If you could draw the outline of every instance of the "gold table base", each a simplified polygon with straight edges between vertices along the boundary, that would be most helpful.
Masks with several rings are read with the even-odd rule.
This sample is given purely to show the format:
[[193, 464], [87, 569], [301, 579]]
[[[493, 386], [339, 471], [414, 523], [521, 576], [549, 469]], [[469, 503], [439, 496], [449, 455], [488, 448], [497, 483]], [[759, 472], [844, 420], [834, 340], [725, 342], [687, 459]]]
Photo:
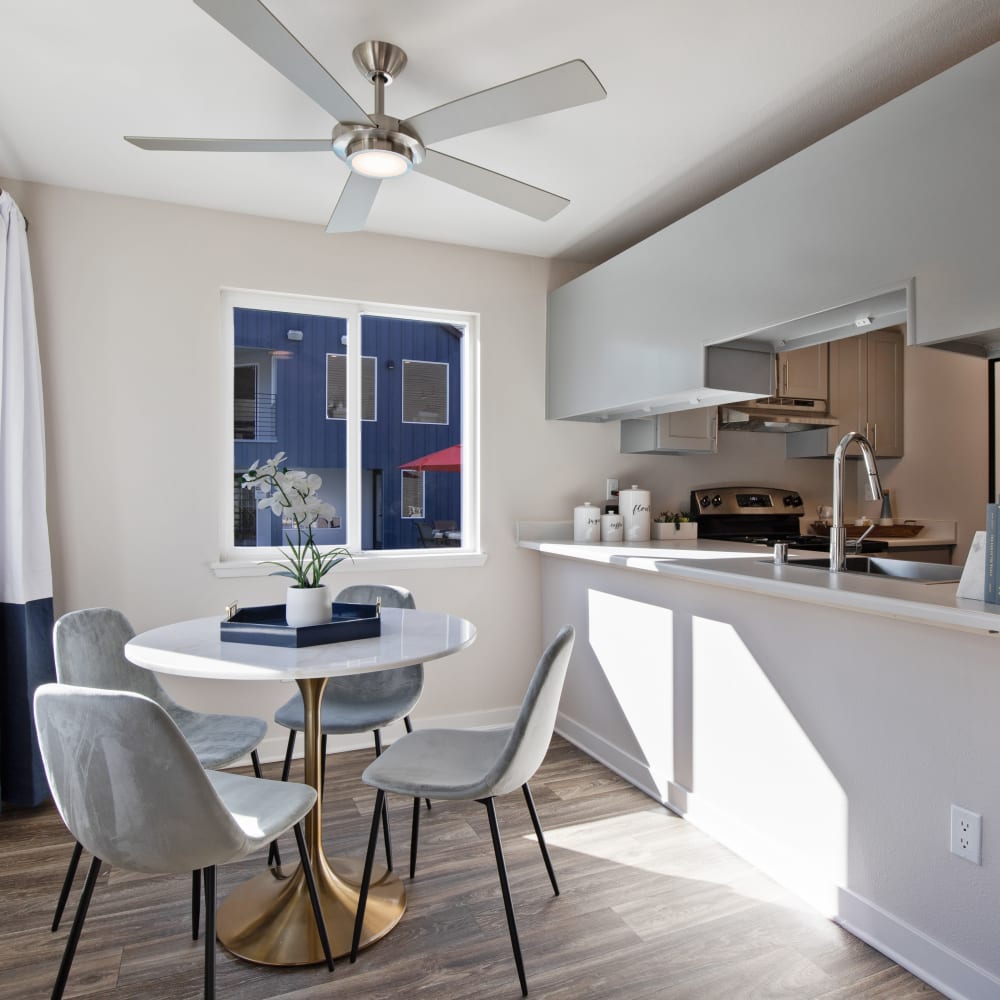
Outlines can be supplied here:
[[[299, 865], [292, 870], [271, 869], [234, 889], [219, 906], [217, 916], [217, 938], [231, 953], [255, 963], [278, 966], [317, 964], [325, 961], [316, 926], [305, 878]], [[333, 957], [341, 957], [350, 953], [364, 861], [344, 858], [327, 859], [322, 844], [321, 736], [319, 727], [320, 705], [327, 678], [297, 679], [304, 706], [304, 750], [306, 783], [318, 791], [317, 803], [303, 821], [306, 848], [313, 870]], [[406, 906], [406, 890], [396, 876], [383, 868], [374, 870], [359, 947], [367, 947], [388, 933], [400, 921]]]
[[[228, 895], [218, 908], [216, 935], [225, 948], [237, 956], [259, 964], [289, 966], [323, 963], [325, 959], [317, 931], [305, 879], [299, 865], [290, 874], [287, 868], [271, 869], [244, 883]], [[318, 891], [333, 955], [336, 959], [350, 953], [364, 860], [323, 858], [313, 861]], [[406, 897], [405, 888], [396, 876], [383, 868], [374, 872], [368, 898], [360, 944], [363, 948], [379, 940], [397, 924], [405, 911]]]

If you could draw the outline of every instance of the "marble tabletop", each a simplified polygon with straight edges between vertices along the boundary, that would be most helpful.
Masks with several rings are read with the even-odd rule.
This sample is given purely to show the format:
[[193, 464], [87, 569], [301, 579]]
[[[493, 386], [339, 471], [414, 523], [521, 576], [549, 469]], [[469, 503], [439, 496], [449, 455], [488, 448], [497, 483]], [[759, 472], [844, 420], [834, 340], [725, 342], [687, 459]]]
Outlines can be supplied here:
[[205, 678], [243, 680], [291, 680], [352, 674], [395, 668], [447, 656], [464, 648], [475, 640], [476, 628], [469, 621], [449, 614], [425, 611], [382, 608], [382, 634], [378, 637], [299, 648], [288, 648], [222, 641], [219, 616], [194, 619], [156, 628], [137, 635], [125, 645], [125, 656], [134, 664], [168, 674]]

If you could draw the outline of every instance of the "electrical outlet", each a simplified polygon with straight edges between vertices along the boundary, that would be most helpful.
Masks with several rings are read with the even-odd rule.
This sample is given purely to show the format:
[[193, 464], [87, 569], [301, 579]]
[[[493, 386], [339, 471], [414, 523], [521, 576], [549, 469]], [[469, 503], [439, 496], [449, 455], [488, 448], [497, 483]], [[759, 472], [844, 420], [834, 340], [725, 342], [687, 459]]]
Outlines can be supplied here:
[[977, 865], [981, 865], [981, 842], [982, 816], [952, 804], [951, 809], [951, 833], [950, 848], [952, 853]]
[[619, 493], [619, 480], [616, 478], [606, 478], [606, 501], [614, 501], [618, 499]]

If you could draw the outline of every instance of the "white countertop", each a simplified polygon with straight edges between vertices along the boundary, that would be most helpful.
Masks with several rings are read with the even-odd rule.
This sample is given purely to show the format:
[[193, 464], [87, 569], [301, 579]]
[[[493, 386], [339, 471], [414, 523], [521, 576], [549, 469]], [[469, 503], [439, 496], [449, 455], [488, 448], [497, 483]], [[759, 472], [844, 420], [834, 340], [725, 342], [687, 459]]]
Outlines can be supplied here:
[[518, 545], [550, 555], [660, 574], [667, 577], [846, 609], [864, 613], [989, 634], [1000, 634], [1000, 606], [956, 597], [957, 583], [930, 583], [852, 573], [831, 574], [828, 570], [794, 565], [797, 558], [815, 558], [817, 553], [791, 553], [788, 564], [774, 565], [769, 547], [699, 539], [677, 542], [619, 543], [578, 543], [558, 535], [563, 534], [554, 523], [523, 522], [518, 525]]

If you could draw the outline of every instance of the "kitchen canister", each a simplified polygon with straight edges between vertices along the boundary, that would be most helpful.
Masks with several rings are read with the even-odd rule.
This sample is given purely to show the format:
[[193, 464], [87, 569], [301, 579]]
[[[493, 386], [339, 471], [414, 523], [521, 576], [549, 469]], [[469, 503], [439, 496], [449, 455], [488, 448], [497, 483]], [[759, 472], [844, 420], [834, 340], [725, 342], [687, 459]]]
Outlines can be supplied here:
[[581, 542], [599, 542], [601, 538], [601, 517], [600, 508], [588, 501], [574, 508], [574, 541]]
[[619, 491], [619, 507], [623, 522], [624, 541], [650, 541], [650, 512], [651, 496], [649, 491], [640, 489], [637, 485], [632, 485], [630, 489]]
[[624, 535], [624, 522], [621, 514], [615, 513], [601, 514], [601, 531], [600, 533], [602, 542], [619, 542], [623, 541]]

